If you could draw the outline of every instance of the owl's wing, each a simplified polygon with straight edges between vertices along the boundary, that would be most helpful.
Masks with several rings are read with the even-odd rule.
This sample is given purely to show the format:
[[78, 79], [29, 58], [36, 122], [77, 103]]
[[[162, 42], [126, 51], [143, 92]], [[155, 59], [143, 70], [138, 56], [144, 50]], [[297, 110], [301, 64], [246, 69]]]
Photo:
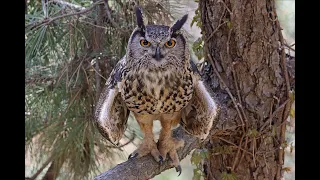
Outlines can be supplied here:
[[110, 75], [102, 92], [101, 93], [100, 97], [96, 106], [94, 118], [96, 124], [99, 131], [102, 135], [104, 137], [114, 145], [118, 145], [119, 141], [123, 135], [125, 130], [129, 114], [129, 111], [126, 106], [121, 97], [119, 90], [118, 85], [121, 81], [121, 75], [125, 65], [125, 57], [123, 57], [116, 65], [110, 74]]
[[194, 93], [191, 101], [183, 111], [182, 114], [182, 118], [180, 124], [184, 129], [187, 133], [197, 137], [203, 140], [207, 137], [210, 131], [214, 121], [218, 113], [218, 107], [216, 103], [212, 97], [212, 92], [205, 84], [201, 79], [198, 71], [196, 66], [191, 61], [192, 73], [193, 71], [194, 89]]

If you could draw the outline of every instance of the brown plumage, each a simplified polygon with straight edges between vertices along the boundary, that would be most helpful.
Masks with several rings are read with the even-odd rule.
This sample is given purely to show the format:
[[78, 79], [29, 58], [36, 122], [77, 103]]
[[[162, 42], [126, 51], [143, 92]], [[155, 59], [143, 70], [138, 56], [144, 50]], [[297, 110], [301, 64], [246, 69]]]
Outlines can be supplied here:
[[[162, 163], [168, 154], [172, 161], [172, 165], [181, 173], [181, 168], [179, 164], [179, 159], [176, 150], [184, 145], [184, 141], [175, 139], [171, 135], [171, 130], [180, 123], [187, 133], [205, 139], [210, 131], [213, 121], [217, 113], [217, 107], [215, 103], [201, 79], [194, 64], [190, 60], [189, 50], [185, 38], [180, 30], [187, 19], [187, 15], [184, 16], [172, 26], [154, 25], [146, 25], [143, 23], [141, 10], [137, 7], [136, 11], [138, 27], [133, 32], [128, 43], [127, 53], [117, 64], [111, 74], [101, 95], [98, 103], [96, 107], [95, 118], [97, 126], [102, 135], [114, 144], [118, 144], [126, 128], [127, 119], [130, 111], [133, 113], [144, 135], [144, 139], [138, 149], [129, 156], [131, 158], [138, 158], [150, 153], [156, 161]], [[154, 136], [152, 130], [154, 120], [160, 120], [162, 129], [159, 136], [158, 145], [154, 140]]]

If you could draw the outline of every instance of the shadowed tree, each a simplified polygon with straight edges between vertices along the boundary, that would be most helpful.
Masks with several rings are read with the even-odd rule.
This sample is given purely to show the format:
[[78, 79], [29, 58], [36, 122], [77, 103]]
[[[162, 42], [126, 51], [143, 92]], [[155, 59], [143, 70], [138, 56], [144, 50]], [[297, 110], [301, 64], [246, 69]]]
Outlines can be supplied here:
[[[225, 131], [223, 135], [214, 135], [210, 141], [210, 158], [205, 161], [205, 171], [207, 179], [220, 179], [227, 176], [234, 176], [238, 179], [280, 179], [283, 175], [284, 149], [287, 145], [285, 138], [286, 122], [293, 99], [292, 89], [287, 68], [287, 60], [285, 52], [285, 46], [279, 22], [277, 18], [274, 0], [234, 1], [230, 0], [200, 1], [199, 5], [201, 14], [202, 30], [205, 43], [204, 54], [214, 68], [209, 68], [208, 82], [217, 94], [222, 107], [218, 129]], [[221, 146], [229, 146], [232, 151], [216, 153]]]

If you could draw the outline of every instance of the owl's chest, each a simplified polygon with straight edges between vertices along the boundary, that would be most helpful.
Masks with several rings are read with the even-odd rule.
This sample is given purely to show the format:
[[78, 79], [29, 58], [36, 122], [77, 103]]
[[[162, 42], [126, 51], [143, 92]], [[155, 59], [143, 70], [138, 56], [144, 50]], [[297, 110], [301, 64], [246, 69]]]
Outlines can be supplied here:
[[188, 104], [192, 97], [193, 91], [193, 83], [192, 78], [190, 73], [180, 74], [176, 73], [162, 72], [135, 73], [129, 72], [123, 79], [121, 89], [121, 95], [127, 106], [130, 111], [141, 114], [160, 114], [164, 113], [169, 114], [174, 112], [179, 111], [183, 108]]

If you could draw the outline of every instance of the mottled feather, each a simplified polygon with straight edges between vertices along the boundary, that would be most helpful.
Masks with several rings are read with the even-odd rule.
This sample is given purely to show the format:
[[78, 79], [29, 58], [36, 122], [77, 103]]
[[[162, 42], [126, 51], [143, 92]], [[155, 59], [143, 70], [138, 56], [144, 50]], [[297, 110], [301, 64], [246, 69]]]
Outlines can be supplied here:
[[201, 79], [199, 72], [195, 64], [191, 60], [190, 62], [192, 69], [194, 81], [195, 81], [194, 86], [194, 92], [191, 100], [187, 107], [183, 110], [182, 114], [182, 118], [180, 124], [188, 134], [195, 136], [203, 140], [207, 137], [210, 131], [216, 116], [217, 117], [218, 109], [217, 105], [213, 99], [213, 94], [210, 88], [207, 87], [205, 83]]
[[126, 128], [128, 116], [129, 116], [129, 111], [126, 106], [121, 97], [119, 90], [118, 84], [121, 80], [121, 76], [125, 63], [125, 57], [123, 57], [116, 65], [112, 71], [101, 94], [96, 106], [95, 115], [95, 122], [100, 133], [109, 141], [116, 146], [123, 135]]
[[[100, 133], [112, 143], [117, 144], [123, 135], [125, 130], [128, 117], [130, 110], [136, 119], [144, 136], [143, 141], [130, 157], [141, 157], [150, 153], [158, 163], [165, 159], [168, 152], [173, 164], [176, 168], [180, 167], [179, 160], [176, 150], [184, 145], [183, 141], [173, 138], [171, 131], [176, 125], [180, 124], [186, 132], [201, 139], [205, 139], [208, 135], [212, 126], [218, 110], [217, 106], [213, 99], [209, 88], [206, 87], [200, 76], [195, 64], [191, 61], [187, 42], [185, 37], [180, 30], [189, 16], [184, 16], [170, 27], [163, 25], [145, 25], [143, 21], [143, 14], [141, 8], [136, 8], [137, 26], [133, 31], [129, 39], [126, 55], [117, 64], [112, 72], [101, 95], [96, 108], [95, 117], [96, 123]], [[154, 136], [152, 129], [154, 120], [159, 120], [161, 124], [161, 131], [159, 137], [158, 143], [154, 142]]]

